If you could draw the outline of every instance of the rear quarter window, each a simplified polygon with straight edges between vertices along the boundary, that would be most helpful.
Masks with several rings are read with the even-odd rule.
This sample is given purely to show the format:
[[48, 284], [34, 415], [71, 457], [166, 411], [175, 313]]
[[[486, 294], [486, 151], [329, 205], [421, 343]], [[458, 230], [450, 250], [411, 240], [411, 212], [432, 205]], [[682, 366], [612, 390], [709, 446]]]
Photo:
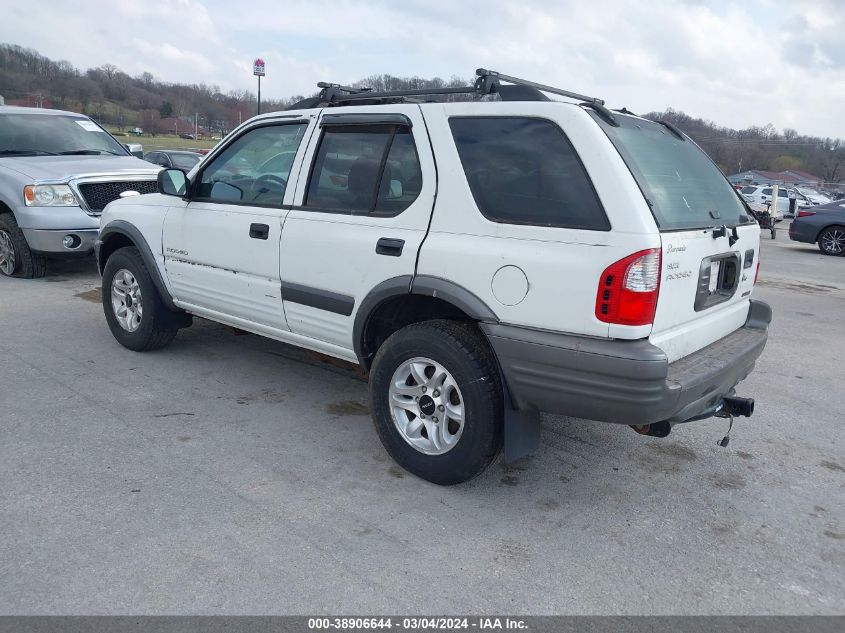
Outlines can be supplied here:
[[575, 150], [561, 129], [549, 120], [523, 117], [452, 117], [449, 123], [464, 172], [479, 211], [489, 220], [504, 223], [608, 231], [610, 225], [593, 186]]

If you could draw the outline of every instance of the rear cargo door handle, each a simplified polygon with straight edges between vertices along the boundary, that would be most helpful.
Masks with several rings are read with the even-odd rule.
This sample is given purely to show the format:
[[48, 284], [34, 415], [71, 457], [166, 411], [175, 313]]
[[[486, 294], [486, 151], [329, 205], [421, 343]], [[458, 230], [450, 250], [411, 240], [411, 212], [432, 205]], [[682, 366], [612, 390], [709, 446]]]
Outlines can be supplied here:
[[269, 235], [269, 227], [267, 224], [253, 223], [250, 225], [249, 234], [250, 238], [258, 239], [267, 240]]
[[376, 253], [382, 255], [398, 257], [402, 254], [404, 244], [404, 240], [391, 238], [380, 238], [377, 243], [376, 248]]

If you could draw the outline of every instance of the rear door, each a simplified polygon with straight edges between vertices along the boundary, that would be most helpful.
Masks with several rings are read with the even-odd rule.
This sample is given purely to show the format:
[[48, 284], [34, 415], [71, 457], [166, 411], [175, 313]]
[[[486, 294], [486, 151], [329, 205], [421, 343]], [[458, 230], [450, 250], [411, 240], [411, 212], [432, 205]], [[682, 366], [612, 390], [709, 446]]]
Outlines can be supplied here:
[[286, 218], [282, 232], [280, 273], [286, 318], [290, 331], [346, 349], [346, 356], [354, 359], [352, 337], [353, 321], [363, 299], [378, 283], [414, 274], [418, 251], [427, 231], [435, 197], [436, 177], [431, 147], [418, 105], [334, 107], [320, 115], [319, 130], [312, 135], [296, 191], [294, 204]]
[[746, 319], [755, 277], [759, 246], [759, 229], [736, 192], [711, 160], [695, 143], [675, 130], [658, 123], [634, 117], [618, 116], [619, 127], [613, 127], [599, 121], [625, 161], [648, 202], [661, 236], [662, 261], [660, 291], [650, 340], [664, 351], [672, 362], [716, 341], [742, 326]]

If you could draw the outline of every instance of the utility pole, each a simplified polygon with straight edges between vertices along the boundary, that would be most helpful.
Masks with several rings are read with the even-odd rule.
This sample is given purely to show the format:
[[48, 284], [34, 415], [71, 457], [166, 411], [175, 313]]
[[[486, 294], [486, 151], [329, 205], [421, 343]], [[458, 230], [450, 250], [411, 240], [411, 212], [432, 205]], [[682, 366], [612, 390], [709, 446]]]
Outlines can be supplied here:
[[198, 114], [199, 113], [195, 112], [195, 132], [194, 139], [196, 140], [198, 137]]

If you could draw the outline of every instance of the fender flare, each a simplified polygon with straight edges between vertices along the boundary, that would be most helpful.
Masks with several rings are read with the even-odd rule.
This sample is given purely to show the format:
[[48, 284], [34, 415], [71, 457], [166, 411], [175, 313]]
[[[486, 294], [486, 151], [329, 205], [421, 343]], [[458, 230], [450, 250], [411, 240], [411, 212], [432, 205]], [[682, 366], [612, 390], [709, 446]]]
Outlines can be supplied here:
[[362, 345], [367, 324], [375, 310], [388, 299], [403, 295], [414, 295], [429, 296], [440, 299], [452, 305], [477, 321], [498, 323], [499, 319], [486, 303], [468, 290], [453, 282], [437, 277], [422, 275], [402, 275], [385, 280], [374, 287], [361, 302], [355, 316], [353, 328], [353, 344], [355, 353], [361, 366], [368, 367], [367, 357], [364, 353]]
[[138, 249], [142, 259], [163, 302], [168, 309], [175, 312], [183, 312], [183, 310], [174, 304], [173, 300], [165, 284], [155, 260], [153, 253], [142, 233], [139, 229], [127, 221], [118, 219], [112, 221], [100, 230], [99, 238], [95, 245], [99, 272], [102, 276], [105, 265], [101, 258], [100, 253], [104, 244], [108, 241], [110, 236], [121, 235], [129, 239]]

